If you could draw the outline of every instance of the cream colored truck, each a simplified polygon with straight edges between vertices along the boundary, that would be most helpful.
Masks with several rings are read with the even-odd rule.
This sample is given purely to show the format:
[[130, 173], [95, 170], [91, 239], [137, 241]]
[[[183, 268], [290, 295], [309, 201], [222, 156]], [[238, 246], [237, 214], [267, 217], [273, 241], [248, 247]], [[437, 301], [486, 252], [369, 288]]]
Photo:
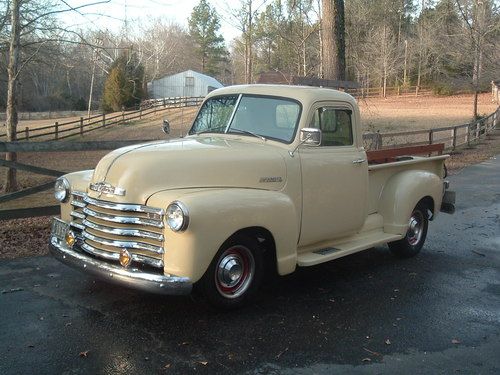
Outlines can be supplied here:
[[369, 165], [363, 145], [359, 108], [351, 95], [329, 89], [263, 85], [223, 87], [206, 96], [187, 137], [136, 145], [115, 150], [104, 157], [95, 169], [67, 174], [56, 181], [55, 196], [61, 203], [61, 219], [54, 218], [50, 243], [51, 251], [57, 259], [90, 274], [134, 288], [165, 294], [189, 294], [194, 284], [214, 305], [233, 307], [243, 304], [258, 288], [265, 269], [274, 268], [281, 275], [289, 274], [298, 267], [312, 266], [386, 243], [399, 256], [412, 256], [419, 252], [425, 240], [429, 221], [444, 207], [449, 211], [453, 209], [454, 197], [444, 180], [446, 155], [431, 157], [402, 157], [399, 161]]

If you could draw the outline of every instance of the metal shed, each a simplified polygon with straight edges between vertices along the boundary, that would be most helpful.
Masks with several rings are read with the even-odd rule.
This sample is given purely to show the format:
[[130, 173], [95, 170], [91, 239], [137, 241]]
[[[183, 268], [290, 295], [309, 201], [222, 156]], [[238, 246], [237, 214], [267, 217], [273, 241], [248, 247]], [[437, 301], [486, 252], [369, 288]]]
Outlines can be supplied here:
[[170, 97], [202, 97], [217, 88], [223, 87], [223, 85], [214, 78], [197, 72], [192, 70], [188, 70], [183, 72], [168, 76], [152, 81], [147, 83], [148, 94], [151, 99], [158, 99]]

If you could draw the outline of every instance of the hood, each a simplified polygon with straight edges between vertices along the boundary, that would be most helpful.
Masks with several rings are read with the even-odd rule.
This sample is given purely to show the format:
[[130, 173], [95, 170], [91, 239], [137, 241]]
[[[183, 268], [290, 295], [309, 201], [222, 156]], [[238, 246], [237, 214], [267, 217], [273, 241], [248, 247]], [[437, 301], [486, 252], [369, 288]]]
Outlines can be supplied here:
[[[168, 141], [162, 141], [125, 147], [109, 153], [98, 163], [92, 178], [93, 183], [104, 182], [126, 190], [124, 196], [104, 194], [99, 198], [118, 202], [143, 203], [154, 193], [164, 190], [192, 188], [210, 188], [231, 187], [279, 190], [284, 186], [286, 179], [286, 168], [283, 158], [276, 148], [266, 143], [246, 142], [240, 139], [226, 139], [215, 137], [195, 137]], [[88, 190], [90, 197], [98, 197], [98, 193]]]

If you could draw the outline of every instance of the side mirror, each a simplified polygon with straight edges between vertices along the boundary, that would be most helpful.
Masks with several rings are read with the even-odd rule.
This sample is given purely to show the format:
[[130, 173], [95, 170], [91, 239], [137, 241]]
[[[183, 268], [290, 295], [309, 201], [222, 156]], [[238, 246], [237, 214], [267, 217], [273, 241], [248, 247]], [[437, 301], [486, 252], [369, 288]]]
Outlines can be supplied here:
[[300, 134], [300, 138], [301, 144], [304, 144], [310, 146], [319, 146], [321, 145], [322, 137], [322, 133], [320, 129], [314, 128], [302, 128]]
[[170, 126], [169, 121], [165, 118], [164, 117], [162, 125], [162, 129], [165, 134], [169, 134], [170, 132]]

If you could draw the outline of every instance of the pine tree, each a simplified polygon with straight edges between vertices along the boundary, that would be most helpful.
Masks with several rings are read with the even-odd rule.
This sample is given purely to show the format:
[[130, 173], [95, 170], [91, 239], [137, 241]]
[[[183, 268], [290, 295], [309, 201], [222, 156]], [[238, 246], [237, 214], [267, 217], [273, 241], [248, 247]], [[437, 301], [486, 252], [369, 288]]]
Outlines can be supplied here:
[[125, 108], [130, 108], [138, 105], [144, 96], [143, 87], [144, 68], [137, 60], [135, 54], [127, 52], [119, 57], [113, 64], [111, 68], [110, 73], [105, 83], [103, 97], [103, 110], [107, 112], [114, 111], [119, 111]]
[[228, 54], [224, 44], [224, 39], [219, 32], [220, 26], [220, 22], [214, 8], [205, 0], [200, 0], [199, 4], [195, 6], [188, 21], [189, 27], [189, 32], [195, 43], [198, 56], [201, 60], [201, 64], [202, 72], [212, 75], [217, 75], [220, 71], [220, 63], [226, 60]]

